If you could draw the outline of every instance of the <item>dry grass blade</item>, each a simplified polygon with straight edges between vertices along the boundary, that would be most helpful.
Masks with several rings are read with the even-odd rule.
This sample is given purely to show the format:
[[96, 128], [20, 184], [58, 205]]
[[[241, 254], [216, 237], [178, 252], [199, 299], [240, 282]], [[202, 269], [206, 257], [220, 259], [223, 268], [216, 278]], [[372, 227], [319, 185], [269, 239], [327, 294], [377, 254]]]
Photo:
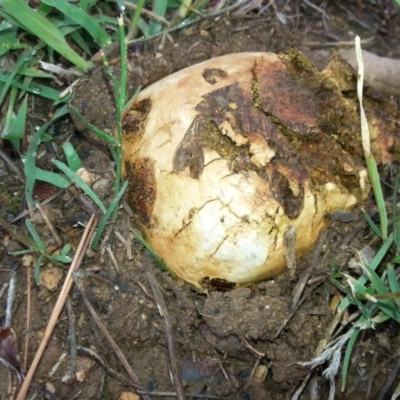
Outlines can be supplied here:
[[92, 238], [97, 221], [94, 214], [92, 216], [88, 223], [80, 242], [74, 258], [72, 262], [60, 293], [47, 326], [42, 340], [19, 392], [16, 400], [24, 400], [27, 394], [38, 365], [57, 322], [59, 316], [63, 308], [73, 283], [73, 273], [79, 268], [87, 248]]

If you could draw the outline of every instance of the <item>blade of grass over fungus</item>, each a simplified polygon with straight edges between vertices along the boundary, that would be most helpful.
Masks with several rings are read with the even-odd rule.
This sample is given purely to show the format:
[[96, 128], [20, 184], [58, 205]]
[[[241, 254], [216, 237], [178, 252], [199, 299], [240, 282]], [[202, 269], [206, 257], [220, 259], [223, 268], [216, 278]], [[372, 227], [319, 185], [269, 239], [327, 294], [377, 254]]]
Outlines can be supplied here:
[[388, 232], [388, 221], [384, 198], [376, 162], [371, 152], [370, 143], [370, 135], [368, 123], [363, 106], [363, 93], [364, 71], [364, 66], [362, 56], [360, 41], [360, 37], [357, 35], [355, 41], [358, 66], [357, 90], [358, 100], [359, 98], [362, 143], [363, 149], [369, 177], [377, 205], [380, 218], [382, 236], [382, 240], [386, 240]]
[[156, 253], [143, 237], [140, 231], [136, 229], [130, 229], [133, 234], [144, 246], [151, 254], [155, 259], [157, 262], [159, 266], [163, 271], [167, 271], [167, 268], [162, 258], [159, 257], [157, 253]]
[[106, 208], [103, 203], [97, 195], [80, 177], [76, 175], [74, 171], [70, 169], [67, 165], [57, 160], [53, 160], [53, 163], [63, 172], [80, 188], [87, 194], [100, 209], [104, 213], [106, 212]]
[[61, 12], [67, 17], [76, 23], [88, 32], [95, 41], [102, 47], [107, 45], [111, 43], [111, 38], [98, 22], [82, 9], [70, 3], [65, 1], [55, 0], [42, 0], [42, 3], [53, 7], [57, 9]]
[[68, 44], [64, 37], [51, 21], [50, 21], [44, 16], [32, 9], [25, 0], [3, 0], [1, 4], [2, 8], [6, 13], [8, 18], [16, 23], [25, 30], [35, 35], [48, 45], [75, 65], [83, 69], [87, 69], [92, 66], [92, 63], [85, 60], [76, 53]]
[[[126, 98], [127, 78], [127, 64], [126, 60], [127, 50], [127, 46], [125, 38], [124, 21], [122, 16], [118, 18], [118, 25], [120, 41], [120, 53], [121, 57], [120, 70], [120, 78], [118, 94], [120, 94], [116, 100], [119, 104], [118, 111], [120, 116], [122, 112], [125, 105]], [[121, 117], [116, 119], [121, 120]]]
[[136, 97], [140, 92], [142, 88], [140, 84], [132, 96], [126, 103], [123, 109], [123, 113], [125, 113], [129, 108], [131, 104], [134, 100]]

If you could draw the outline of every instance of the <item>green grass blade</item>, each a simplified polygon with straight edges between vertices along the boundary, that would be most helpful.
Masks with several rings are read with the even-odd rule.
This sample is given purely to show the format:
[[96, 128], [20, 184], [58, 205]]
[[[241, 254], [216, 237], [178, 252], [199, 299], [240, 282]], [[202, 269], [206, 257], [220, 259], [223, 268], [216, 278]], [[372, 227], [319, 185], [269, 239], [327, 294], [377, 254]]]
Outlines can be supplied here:
[[40, 268], [42, 264], [44, 259], [44, 255], [40, 255], [37, 260], [35, 264], [34, 271], [34, 275], [35, 283], [38, 285], [40, 285]]
[[364, 272], [367, 276], [368, 279], [371, 283], [374, 289], [377, 294], [386, 294], [389, 292], [386, 286], [376, 272], [371, 269], [368, 265], [363, 265], [362, 267]]
[[108, 145], [111, 146], [119, 146], [118, 141], [114, 136], [105, 132], [88, 122], [85, 118], [77, 109], [70, 105], [70, 110], [79, 117], [86, 127], [96, 134], [96, 135]]
[[144, 246], [151, 254], [155, 259], [157, 262], [162, 271], [167, 271], [167, 268], [162, 258], [158, 256], [158, 254], [154, 251], [150, 245], [143, 237], [140, 231], [136, 229], [131, 229], [131, 230], [133, 234]]
[[365, 212], [365, 210], [363, 210], [365, 218], [367, 221], [369, 225], [375, 234], [382, 239], [382, 233], [380, 229], [374, 222], [368, 214], [368, 213]]
[[28, 98], [26, 95], [19, 110], [18, 111], [17, 116], [17, 120], [15, 126], [14, 126], [16, 138], [17, 140], [21, 140], [22, 139], [24, 135], [25, 127], [27, 112], [27, 102]]
[[79, 156], [76, 151], [75, 149], [70, 142], [64, 142], [62, 146], [63, 148], [64, 154], [66, 158], [68, 165], [71, 170], [75, 172], [82, 167], [82, 163]]
[[[376, 269], [380, 264], [390, 248], [393, 243], [394, 239], [394, 237], [393, 233], [392, 233], [383, 244], [371, 262], [370, 261], [369, 268], [372, 270], [376, 270]], [[345, 310], [349, 305], [350, 304], [350, 300], [347, 296], [340, 304], [337, 311], [341, 312]], [[357, 280], [362, 284], [363, 284], [367, 282], [367, 277], [364, 275]]]
[[369, 177], [373, 190], [379, 213], [382, 236], [381, 236], [383, 240], [386, 240], [388, 232], [388, 221], [387, 212], [384, 199], [382, 188], [376, 162], [371, 154], [365, 154], [365, 156], [368, 172]]
[[21, 75], [34, 78], [45, 79], [54, 79], [54, 77], [51, 73], [45, 72], [34, 67], [30, 66], [25, 66], [24, 64], [19, 70], [17, 75]]
[[50, 257], [57, 262], [60, 262], [64, 264], [67, 264], [72, 262], [72, 257], [67, 254], [71, 251], [71, 246], [70, 244], [66, 244], [62, 249], [60, 254], [58, 255], [51, 255]]
[[129, 108], [136, 97], [140, 92], [142, 87], [139, 85], [136, 90], [135, 92], [125, 105], [123, 109], [123, 113], [125, 113]]
[[6, 79], [4, 83], [4, 85], [0, 94], [0, 105], [3, 104], [4, 99], [12, 83], [20, 68], [29, 60], [34, 50], [32, 49], [24, 51], [20, 56], [19, 56], [15, 65], [12, 71], [7, 75], [6, 74]]
[[16, 136], [14, 131], [14, 127], [18, 118], [15, 115], [14, 110], [17, 94], [17, 88], [12, 88], [10, 95], [7, 112], [6, 113], [5, 121], [3, 123], [3, 128], [2, 132], [1, 137], [10, 141], [15, 141], [21, 139], [21, 137]]
[[[58, 101], [60, 94], [60, 92], [54, 89], [44, 85], [34, 83], [36, 84], [33, 86], [28, 86], [21, 83], [14, 79], [11, 81], [11, 85], [28, 93], [35, 94], [53, 101]], [[9, 75], [0, 74], [0, 82], [6, 83], [9, 79]]]
[[[140, 18], [142, 10], [144, 6], [145, 2], [145, 0], [138, 0], [137, 7], [137, 8], [132, 19], [131, 25], [128, 32], [127, 39], [128, 40], [136, 36], [137, 28], [139, 27], [140, 29], [139, 22], [141, 19], [144, 23], [143, 19]], [[146, 29], [148, 30], [149, 28], [147, 24], [146, 25]], [[144, 33], [143, 29], [142, 32]]]
[[26, 200], [29, 206], [33, 206], [33, 190], [35, 181], [36, 157], [37, 150], [46, 131], [51, 125], [54, 121], [66, 114], [68, 114], [68, 107], [65, 105], [59, 109], [52, 118], [48, 121], [37, 131], [35, 133], [32, 138], [26, 154], [25, 159], [24, 171], [26, 179], [25, 188], [25, 194]]
[[98, 22], [87, 13], [83, 10], [66, 1], [54, 0], [42, 0], [42, 3], [56, 8], [63, 13], [63, 14], [86, 30], [93, 39], [102, 47], [107, 45], [111, 43], [111, 38]]
[[122, 197], [126, 191], [126, 190], [128, 186], [128, 182], [125, 182], [121, 189], [111, 203], [105, 214], [103, 216], [99, 223], [97, 230], [93, 238], [91, 246], [92, 249], [95, 250], [97, 249], [101, 236], [104, 230], [107, 223], [116, 210], [120, 202]]
[[79, 187], [87, 194], [100, 209], [101, 211], [106, 212], [106, 208], [103, 203], [97, 195], [80, 177], [75, 174], [75, 172], [68, 167], [63, 163], [57, 160], [53, 160], [53, 163], [63, 172]]
[[81, 57], [69, 46], [61, 32], [45, 17], [30, 7], [25, 0], [3, 0], [1, 4], [7, 14], [7, 18], [11, 17], [12, 20], [17, 22], [18, 25], [36, 36], [42, 40], [48, 45], [71, 62], [82, 69], [86, 69], [92, 66], [92, 64]]
[[34, 172], [34, 176], [35, 180], [46, 182], [60, 188], [67, 188], [71, 185], [71, 181], [61, 174], [45, 170], [42, 169], [36, 166]]
[[11, 50], [16, 50], [25, 48], [29, 47], [25, 44], [21, 44], [17, 36], [17, 27], [11, 27], [7, 24], [3, 22], [0, 26], [0, 57], [3, 56]]
[[398, 292], [400, 291], [400, 287], [396, 273], [393, 264], [389, 263], [387, 265], [387, 271], [388, 281], [391, 292]]
[[[168, 5], [168, 0], [153, 0], [153, 13], [161, 17], [165, 17]], [[156, 21], [152, 20], [149, 25], [149, 34], [152, 35], [160, 32], [163, 26], [161, 22]]]
[[71, 32], [70, 36], [85, 52], [87, 54], [91, 57], [93, 55], [85, 39], [84, 39], [79, 31], [75, 30], [76, 31]]
[[345, 355], [343, 360], [342, 369], [342, 388], [341, 386], [342, 391], [344, 391], [346, 387], [347, 383], [348, 369], [349, 369], [351, 354], [361, 328], [355, 327], [347, 345]]
[[387, 316], [391, 319], [396, 320], [394, 321], [400, 322], [400, 311], [399, 309], [393, 300], [387, 300], [389, 299], [381, 300], [379, 299], [376, 304], [379, 309]]
[[396, 246], [398, 253], [400, 250], [400, 219], [398, 203], [398, 196], [400, 185], [400, 174], [398, 174], [396, 178], [393, 193], [393, 224], [395, 236], [395, 240]]
[[32, 220], [26, 219], [25, 218], [25, 222], [27, 229], [31, 236], [34, 241], [37, 250], [41, 252], [44, 251], [45, 247], [31, 221]]
[[125, 30], [123, 18], [118, 18], [118, 25], [120, 41], [120, 55], [121, 57], [120, 72], [119, 97], [115, 100], [119, 103], [119, 113], [117, 118], [120, 122], [120, 117], [126, 101], [127, 76], [127, 46], [125, 38]]

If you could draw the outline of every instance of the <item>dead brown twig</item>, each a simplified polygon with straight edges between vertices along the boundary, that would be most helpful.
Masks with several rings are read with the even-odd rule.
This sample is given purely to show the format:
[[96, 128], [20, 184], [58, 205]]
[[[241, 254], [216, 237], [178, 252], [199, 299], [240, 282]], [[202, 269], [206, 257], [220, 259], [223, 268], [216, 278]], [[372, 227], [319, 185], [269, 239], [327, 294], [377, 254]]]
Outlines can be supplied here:
[[[303, 272], [293, 291], [293, 295], [289, 305], [289, 316], [285, 320], [282, 325], [276, 333], [274, 338], [276, 339], [289, 322], [296, 312], [301, 304], [300, 298], [304, 290], [306, 285], [310, 278], [315, 268], [324, 243], [326, 239], [327, 235], [327, 230], [320, 235], [318, 240], [316, 248], [315, 248], [311, 263], [309, 268]], [[304, 301], [307, 296], [303, 296]], [[315, 287], [313, 285], [312, 289], [313, 291]], [[310, 293], [311, 291], [307, 292]], [[319, 283], [316, 284], [319, 285]]]
[[[83, 301], [88, 311], [96, 324], [106, 339], [109, 345], [115, 353], [128, 375], [132, 384], [136, 389], [143, 390], [143, 387], [137, 376], [133, 370], [122, 352], [98, 316], [96, 312], [91, 304], [89, 299], [83, 286], [82, 281], [84, 276], [81, 272], [83, 271], [78, 271], [74, 276], [75, 283], [79, 291]], [[146, 395], [142, 395], [142, 400], [150, 400], [150, 397]]]
[[73, 282], [72, 274], [79, 268], [87, 248], [92, 238], [97, 221], [94, 213], [88, 223], [80, 242], [74, 258], [72, 262], [60, 293], [47, 326], [42, 340], [23, 383], [16, 399], [17, 400], [23, 400], [25, 399], [40, 360], [42, 356], [63, 308], [68, 295], [71, 289]]
[[186, 398], [180, 378], [178, 367], [176, 359], [176, 354], [172, 331], [172, 328], [167, 309], [165, 302], [149, 261], [145, 260], [144, 264], [145, 270], [146, 275], [149, 281], [153, 294], [153, 295], [161, 316], [163, 317], [167, 339], [168, 350], [171, 369], [171, 373], [177, 394], [177, 398], [180, 400], [185, 400]]

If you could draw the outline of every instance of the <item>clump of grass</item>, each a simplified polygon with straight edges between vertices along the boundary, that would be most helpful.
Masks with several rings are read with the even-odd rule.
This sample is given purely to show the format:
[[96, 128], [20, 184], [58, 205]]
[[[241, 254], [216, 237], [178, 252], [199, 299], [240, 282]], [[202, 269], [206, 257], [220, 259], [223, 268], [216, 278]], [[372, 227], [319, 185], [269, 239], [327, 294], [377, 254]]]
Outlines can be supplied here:
[[[368, 173], [377, 206], [379, 217], [379, 226], [374, 223], [370, 217], [366, 215], [368, 223], [373, 231], [382, 241], [381, 245], [372, 260], [368, 263], [360, 258], [359, 265], [363, 274], [357, 279], [349, 275], [334, 271], [330, 279], [333, 284], [346, 294], [337, 311], [340, 315], [351, 306], [355, 306], [357, 311], [348, 320], [355, 320], [351, 328], [345, 333], [326, 345], [321, 354], [309, 362], [300, 364], [314, 367], [328, 361], [328, 366], [323, 373], [330, 381], [331, 387], [329, 399], [333, 399], [335, 394], [335, 380], [338, 375], [343, 349], [345, 353], [342, 364], [342, 392], [346, 387], [351, 355], [359, 334], [363, 330], [374, 328], [379, 324], [389, 320], [400, 323], [400, 296], [399, 273], [395, 266], [400, 263], [400, 221], [397, 202], [397, 194], [399, 187], [400, 177], [397, 178], [394, 190], [393, 209], [391, 221], [389, 220], [379, 176], [378, 169], [370, 148], [370, 137], [368, 123], [363, 106], [363, 87], [364, 67], [361, 54], [360, 39], [357, 35], [355, 44], [359, 67], [358, 74], [357, 94], [359, 99], [362, 142]], [[395, 255], [386, 263], [389, 254], [393, 254], [393, 246]], [[400, 384], [395, 391], [400, 393]], [[386, 265], [381, 265], [385, 259]]]
[[[76, 4], [51, 0], [43, 0], [36, 9], [31, 8], [25, 0], [6, 0], [0, 4], [0, 15], [5, 21], [0, 27], [0, 55], [13, 57], [17, 55], [15, 63], [0, 75], [0, 104], [8, 99], [8, 110], [3, 123], [2, 138], [11, 142], [23, 161], [25, 180], [25, 197], [31, 216], [34, 208], [33, 192], [36, 180], [44, 181], [60, 188], [67, 188], [73, 183], [89, 196], [103, 215], [92, 243], [92, 248], [96, 249], [107, 222], [115, 217], [119, 204], [128, 184], [121, 183], [122, 157], [122, 116], [125, 109], [132, 99], [126, 100], [127, 75], [127, 38], [133, 38], [139, 31], [146, 35], [160, 33], [166, 23], [161, 23], [172, 3], [164, 0], [154, 2], [152, 12], [157, 18], [148, 22], [140, 15], [145, 4], [144, 0], [139, 1], [132, 18], [122, 1], [117, 2], [120, 10], [127, 12], [118, 18], [107, 16], [110, 10], [107, 1], [90, 2], [97, 10], [90, 9], [88, 2], [80, 1]], [[48, 86], [36, 83], [36, 78], [47, 79], [54, 79], [53, 74], [38, 70], [38, 64], [43, 60], [54, 62], [56, 52], [80, 69], [85, 70], [93, 66], [92, 62], [87, 60], [95, 51], [114, 42], [119, 41], [121, 59], [119, 79], [115, 77], [104, 54], [103, 58], [105, 69], [108, 74], [115, 98], [117, 127], [114, 134], [110, 134], [88, 124], [90, 129], [108, 145], [116, 166], [116, 176], [114, 188], [115, 198], [107, 207], [97, 195], [75, 172], [83, 165], [70, 142], [63, 143], [63, 147], [66, 163], [57, 160], [53, 160], [58, 172], [44, 170], [36, 165], [36, 155], [42, 143], [50, 139], [47, 133], [54, 122], [70, 112], [66, 104], [68, 97], [60, 101], [60, 92]], [[34, 132], [25, 154], [22, 154], [20, 144], [25, 134], [29, 95], [41, 96], [58, 103], [59, 107], [54, 116]], [[32, 239], [24, 243], [33, 251], [39, 254], [35, 269], [35, 276], [38, 283], [40, 266], [45, 258], [54, 262], [69, 262], [68, 252], [70, 245], [64, 246], [60, 256], [54, 256], [46, 253], [46, 245], [42, 242], [31, 221], [27, 218], [26, 227]], [[131, 20], [128, 35], [125, 35], [124, 16], [126, 20]], [[22, 32], [25, 36], [25, 43], [19, 39]], [[36, 42], [32, 48], [28, 40]], [[23, 100], [19, 105], [17, 100], [22, 96]], [[173, 3], [172, 8], [180, 5]]]

